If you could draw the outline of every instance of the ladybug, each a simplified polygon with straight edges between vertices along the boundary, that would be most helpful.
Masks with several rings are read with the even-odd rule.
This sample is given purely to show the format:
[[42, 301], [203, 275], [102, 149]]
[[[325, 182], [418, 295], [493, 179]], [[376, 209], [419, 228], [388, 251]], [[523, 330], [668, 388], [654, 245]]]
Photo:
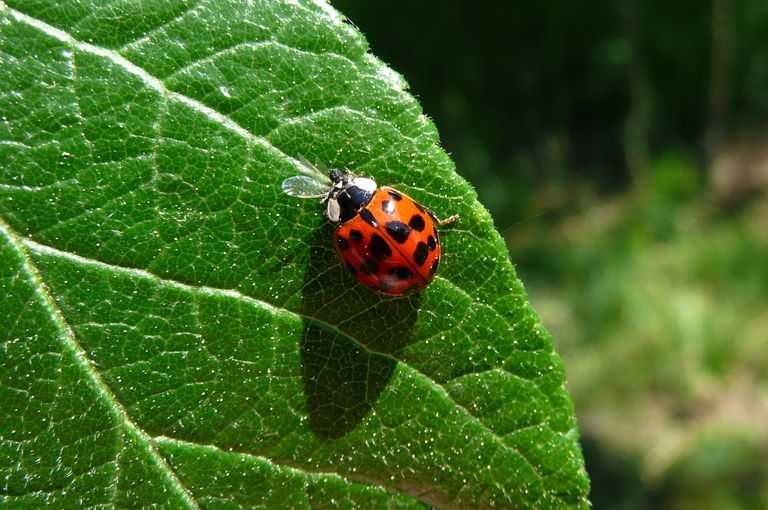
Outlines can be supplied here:
[[322, 203], [326, 204], [325, 215], [331, 221], [340, 223], [334, 234], [334, 245], [339, 256], [351, 274], [366, 287], [378, 293], [393, 296], [406, 296], [424, 289], [433, 279], [440, 263], [441, 247], [436, 225], [442, 226], [455, 221], [457, 214], [442, 221], [431, 211], [400, 191], [390, 187], [379, 187], [373, 178], [354, 175], [348, 170], [329, 169], [327, 178], [317, 167], [300, 157], [303, 166], [310, 175], [298, 175], [284, 179], [281, 189], [288, 195], [303, 198], [322, 198]]

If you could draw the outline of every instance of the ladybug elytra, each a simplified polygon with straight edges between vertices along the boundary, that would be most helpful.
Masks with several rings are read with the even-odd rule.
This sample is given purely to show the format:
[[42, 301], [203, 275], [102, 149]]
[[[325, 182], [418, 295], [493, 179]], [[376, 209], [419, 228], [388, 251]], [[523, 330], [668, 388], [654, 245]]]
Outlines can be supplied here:
[[321, 198], [326, 205], [325, 216], [332, 221], [341, 223], [334, 233], [334, 244], [339, 256], [351, 274], [360, 282], [373, 291], [390, 296], [406, 296], [424, 289], [433, 279], [440, 262], [441, 248], [436, 225], [444, 225], [453, 222], [457, 216], [442, 220], [429, 210], [405, 194], [391, 187], [379, 187], [373, 178], [354, 175], [347, 170], [329, 169], [327, 178], [313, 165], [301, 158], [302, 164], [313, 176], [303, 175], [294, 176], [283, 181], [282, 188], [286, 194], [303, 198]]

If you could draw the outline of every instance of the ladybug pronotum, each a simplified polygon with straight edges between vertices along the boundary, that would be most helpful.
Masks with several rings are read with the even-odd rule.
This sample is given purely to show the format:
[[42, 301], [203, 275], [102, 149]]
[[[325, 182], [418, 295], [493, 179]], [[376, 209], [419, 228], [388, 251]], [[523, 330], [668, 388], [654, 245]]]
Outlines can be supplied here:
[[432, 212], [405, 194], [391, 187], [378, 187], [374, 179], [355, 175], [347, 170], [332, 169], [328, 170], [329, 184], [319, 170], [302, 158], [302, 163], [315, 177], [300, 175], [283, 180], [282, 189], [286, 194], [303, 198], [321, 198], [326, 205], [325, 217], [340, 224], [334, 234], [334, 244], [339, 256], [351, 274], [361, 283], [373, 291], [390, 296], [406, 296], [422, 290], [432, 281], [440, 263], [441, 247], [437, 227], [453, 222], [457, 216], [441, 220]]

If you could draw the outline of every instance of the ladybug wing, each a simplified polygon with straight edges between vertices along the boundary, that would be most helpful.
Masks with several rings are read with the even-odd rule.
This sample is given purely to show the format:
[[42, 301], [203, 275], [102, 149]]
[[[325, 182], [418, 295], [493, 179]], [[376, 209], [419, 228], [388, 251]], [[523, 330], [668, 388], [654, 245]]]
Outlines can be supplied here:
[[338, 253], [356, 279], [373, 290], [384, 294], [402, 296], [414, 293], [426, 287], [432, 279], [439, 260], [439, 243], [432, 219], [415, 201], [395, 190], [386, 187], [378, 190], [364, 210], [354, 218], [340, 226], [336, 233], [335, 243]]
[[435, 223], [430, 212], [410, 197], [392, 188], [382, 187], [381, 201], [376, 204], [369, 204], [369, 208], [378, 209], [377, 214], [380, 210], [380, 227], [386, 233], [391, 244], [403, 257], [413, 271], [414, 275], [418, 275], [423, 281], [422, 288], [431, 282], [438, 268], [441, 254], [440, 242]]

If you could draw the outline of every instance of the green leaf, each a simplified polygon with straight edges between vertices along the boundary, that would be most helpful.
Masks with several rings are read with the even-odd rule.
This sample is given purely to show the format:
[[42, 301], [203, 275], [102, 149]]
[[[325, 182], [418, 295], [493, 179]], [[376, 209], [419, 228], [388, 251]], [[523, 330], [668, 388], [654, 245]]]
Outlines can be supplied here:
[[[13, 507], [158, 506], [171, 508], [308, 507], [384, 508], [463, 507], [561, 508], [586, 506], [587, 482], [561, 363], [532, 309], [488, 215], [438, 145], [437, 133], [399, 77], [369, 53], [363, 37], [324, 2], [204, 2], [133, 0], [100, 2], [28, 0], [0, 4], [0, 231], [0, 344], [3, 350], [0, 372], [0, 502]], [[298, 172], [298, 154], [335, 167], [348, 166], [404, 191], [443, 216], [460, 213], [459, 223], [443, 232], [444, 260], [438, 277], [426, 291], [404, 299], [382, 298], [359, 286], [335, 260], [330, 241], [333, 227], [323, 220], [319, 203], [283, 195], [280, 181]]]

